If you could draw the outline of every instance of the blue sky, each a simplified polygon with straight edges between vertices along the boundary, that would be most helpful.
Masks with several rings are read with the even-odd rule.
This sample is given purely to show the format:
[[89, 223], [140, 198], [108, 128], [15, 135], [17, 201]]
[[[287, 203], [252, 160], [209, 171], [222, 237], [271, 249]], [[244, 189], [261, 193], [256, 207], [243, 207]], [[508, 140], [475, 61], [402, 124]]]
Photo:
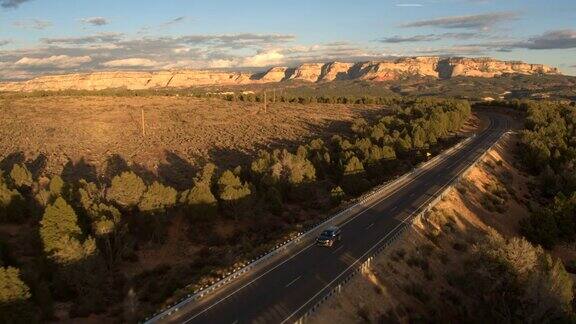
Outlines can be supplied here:
[[274, 65], [294, 65], [302, 62], [342, 60], [347, 61], [375, 60], [398, 56], [450, 55], [455, 56], [490, 56], [502, 59], [541, 63], [557, 66], [566, 74], [576, 74], [576, 0], [480, 0], [330, 1], [326, 0], [306, 1], [217, 1], [167, 0], [163, 1], [127, 0], [74, 1], [68, 0], [0, 0], [0, 79], [20, 79], [46, 74], [101, 70], [204, 68], [262, 69]]

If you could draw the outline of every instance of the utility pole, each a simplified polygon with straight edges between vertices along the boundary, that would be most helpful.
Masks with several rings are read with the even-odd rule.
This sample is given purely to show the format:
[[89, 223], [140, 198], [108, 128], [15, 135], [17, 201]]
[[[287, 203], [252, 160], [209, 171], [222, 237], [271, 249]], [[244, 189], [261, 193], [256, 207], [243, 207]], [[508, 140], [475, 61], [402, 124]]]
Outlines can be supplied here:
[[273, 90], [273, 101], [271, 102], [275, 103], [276, 98], [275, 91], [275, 87]]
[[142, 132], [142, 136], [145, 137], [145, 124], [144, 111], [142, 107], [141, 112], [141, 120]]
[[266, 92], [264, 92], [264, 113], [267, 113], [267, 99]]

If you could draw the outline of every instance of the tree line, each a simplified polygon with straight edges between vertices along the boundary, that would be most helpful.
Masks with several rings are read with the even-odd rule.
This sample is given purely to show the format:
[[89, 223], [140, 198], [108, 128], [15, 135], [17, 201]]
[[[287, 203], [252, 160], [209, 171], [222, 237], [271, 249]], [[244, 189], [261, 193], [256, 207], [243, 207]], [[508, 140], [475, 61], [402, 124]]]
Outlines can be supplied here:
[[527, 104], [526, 109], [527, 115], [524, 129], [521, 135], [521, 150], [522, 160], [530, 173], [536, 176], [537, 181], [536, 185], [540, 194], [540, 202], [537, 206], [533, 206], [530, 216], [522, 222], [522, 230], [524, 235], [532, 241], [548, 248], [562, 242], [573, 242], [576, 238], [576, 106], [567, 103], [555, 102], [531, 102]]
[[[65, 182], [59, 175], [40, 183], [24, 165], [15, 164], [10, 171], [0, 176], [0, 223], [31, 224], [37, 229], [36, 245], [41, 255], [33, 271], [19, 272], [19, 262], [10, 257], [11, 249], [0, 243], [1, 260], [0, 277], [5, 282], [0, 289], [0, 319], [12, 319], [29, 314], [30, 307], [41, 307], [44, 318], [51, 318], [53, 301], [73, 301], [72, 315], [79, 316], [102, 312], [111, 305], [122, 304], [132, 287], [144, 287], [134, 302], [145, 301], [155, 307], [193, 278], [198, 279], [216, 269], [230, 265], [219, 256], [211, 256], [209, 249], [198, 252], [205, 256], [165, 285], [141, 284], [145, 277], [137, 277], [131, 280], [118, 273], [120, 262], [135, 257], [135, 250], [141, 244], [162, 244], [166, 237], [166, 229], [176, 214], [184, 215], [192, 229], [190, 236], [209, 247], [223, 244], [238, 247], [236, 258], [257, 255], [262, 246], [305, 223], [317, 221], [314, 216], [331, 210], [347, 199], [355, 197], [395, 175], [410, 169], [415, 164], [427, 158], [427, 153], [436, 153], [457, 140], [456, 132], [464, 126], [471, 113], [469, 102], [456, 100], [420, 99], [398, 101], [394, 109], [385, 113], [376, 120], [355, 119], [350, 126], [350, 132], [327, 139], [314, 139], [294, 150], [284, 149], [262, 150], [248, 164], [220, 171], [214, 164], [208, 163], [197, 173], [191, 187], [181, 192], [158, 181], [147, 183], [137, 173], [127, 170], [115, 175], [109, 182]], [[227, 219], [241, 224], [249, 220], [256, 224], [229, 242], [220, 242], [206, 233], [218, 219]], [[309, 213], [292, 213], [295, 205]]]

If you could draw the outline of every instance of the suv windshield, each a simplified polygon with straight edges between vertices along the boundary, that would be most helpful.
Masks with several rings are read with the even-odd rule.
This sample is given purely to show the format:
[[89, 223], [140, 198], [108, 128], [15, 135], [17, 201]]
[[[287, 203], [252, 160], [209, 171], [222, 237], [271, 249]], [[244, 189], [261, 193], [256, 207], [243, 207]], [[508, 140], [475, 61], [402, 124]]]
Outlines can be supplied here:
[[320, 236], [329, 238], [334, 236], [334, 232], [332, 231], [327, 230], [323, 232], [320, 235]]

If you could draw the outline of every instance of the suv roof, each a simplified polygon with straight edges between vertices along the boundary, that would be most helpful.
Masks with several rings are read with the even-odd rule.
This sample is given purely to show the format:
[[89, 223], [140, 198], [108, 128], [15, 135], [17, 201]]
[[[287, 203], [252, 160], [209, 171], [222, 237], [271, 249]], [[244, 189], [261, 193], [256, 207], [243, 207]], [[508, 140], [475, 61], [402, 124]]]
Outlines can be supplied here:
[[327, 228], [322, 232], [335, 232], [339, 231], [339, 228], [336, 226], [332, 226]]

